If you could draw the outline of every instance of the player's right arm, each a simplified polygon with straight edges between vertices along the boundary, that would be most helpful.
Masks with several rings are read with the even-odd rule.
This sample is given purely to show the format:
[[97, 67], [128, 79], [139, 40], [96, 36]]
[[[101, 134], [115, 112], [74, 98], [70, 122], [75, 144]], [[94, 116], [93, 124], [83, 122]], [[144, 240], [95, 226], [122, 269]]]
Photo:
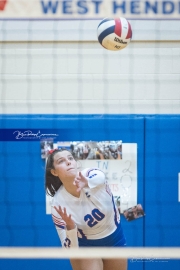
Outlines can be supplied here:
[[77, 227], [73, 220], [72, 219], [71, 215], [67, 214], [66, 209], [66, 208], [63, 209], [59, 206], [52, 206], [52, 218], [54, 223], [62, 245], [62, 247], [68, 248], [73, 247], [78, 247], [77, 228]]
[[79, 192], [81, 189], [89, 187], [90, 189], [94, 188], [98, 186], [106, 183], [105, 176], [105, 175], [102, 171], [97, 168], [93, 168], [91, 169], [86, 169], [81, 172], [79, 172], [79, 174], [75, 179], [73, 183], [76, 187], [77, 185], [77, 191]]

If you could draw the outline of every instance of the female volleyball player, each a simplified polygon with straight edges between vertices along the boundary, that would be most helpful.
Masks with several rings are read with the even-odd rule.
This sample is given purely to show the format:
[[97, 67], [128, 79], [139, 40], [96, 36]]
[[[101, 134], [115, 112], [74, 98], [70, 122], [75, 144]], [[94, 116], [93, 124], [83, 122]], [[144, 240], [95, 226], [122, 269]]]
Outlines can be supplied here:
[[[77, 163], [70, 152], [66, 150], [61, 150], [55, 149], [48, 157], [46, 167], [46, 192], [53, 196], [52, 211], [52, 217], [63, 247], [67, 248], [74, 247], [121, 247], [126, 245], [125, 238], [121, 227], [120, 216], [114, 202], [112, 193], [105, 179], [104, 173], [98, 169], [86, 169], [80, 172], [77, 171]], [[96, 260], [78, 260], [72, 259], [71, 263], [74, 270], [98, 270], [102, 269], [107, 270], [127, 270], [127, 263], [126, 259], [118, 259], [114, 260], [110, 259]]]

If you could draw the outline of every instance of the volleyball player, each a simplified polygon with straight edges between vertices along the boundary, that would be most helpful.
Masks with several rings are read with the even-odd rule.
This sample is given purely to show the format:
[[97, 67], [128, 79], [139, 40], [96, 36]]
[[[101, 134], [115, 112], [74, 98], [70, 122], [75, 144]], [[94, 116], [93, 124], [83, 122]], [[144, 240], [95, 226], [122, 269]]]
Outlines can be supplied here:
[[[66, 150], [61, 150], [55, 149], [48, 157], [46, 167], [46, 189], [47, 193], [54, 197], [52, 204], [52, 217], [62, 245], [67, 248], [76, 247], [121, 247], [126, 245], [126, 241], [122, 230], [119, 213], [115, 205], [112, 193], [105, 179], [105, 176], [103, 172], [96, 168], [90, 169], [86, 169], [80, 172], [77, 171], [77, 163], [70, 152]], [[110, 270], [127, 270], [127, 259], [118, 259], [114, 260], [110, 259], [95, 260], [75, 259], [71, 259], [71, 263], [74, 270]]]

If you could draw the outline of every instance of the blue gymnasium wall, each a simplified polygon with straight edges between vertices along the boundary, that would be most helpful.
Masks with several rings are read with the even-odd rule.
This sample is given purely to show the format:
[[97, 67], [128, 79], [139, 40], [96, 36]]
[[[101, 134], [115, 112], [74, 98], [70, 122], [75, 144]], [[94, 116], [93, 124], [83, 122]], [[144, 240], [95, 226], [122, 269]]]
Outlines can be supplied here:
[[[170, 246], [180, 247], [180, 202], [178, 202], [178, 174], [180, 171], [180, 116], [163, 116], [159, 117], [145, 117], [145, 180], [144, 184], [145, 188], [145, 208], [146, 214], [144, 231], [145, 233], [145, 246], [172, 247]], [[180, 269], [180, 260], [168, 260], [163, 263], [158, 261], [155, 263], [145, 262], [145, 269], [148, 270], [159, 270]]]
[[[177, 175], [180, 170], [180, 116], [154, 116], [128, 115], [124, 116], [112, 115], [86, 115], [76, 116], [66, 115], [62, 116], [42, 115], [15, 115], [8, 115], [0, 117], [0, 129], [46, 129], [58, 131], [61, 140], [115, 140], [122, 139], [123, 142], [136, 142], [138, 145], [138, 202], [143, 205], [146, 213], [146, 217], [127, 223], [122, 216], [122, 221], [127, 240], [128, 246], [179, 246], [180, 241], [180, 219], [178, 215], [180, 208], [177, 195]], [[0, 210], [1, 214], [0, 225], [0, 246], [60, 246], [59, 240], [50, 216], [45, 214], [44, 171], [44, 162], [40, 156], [40, 145], [39, 141], [4, 141], [0, 141], [0, 179], [1, 183], [0, 196]], [[71, 269], [70, 265], [68, 260], [0, 260], [0, 269], [40, 269], [43, 267], [44, 270], [54, 267], [61, 269]], [[129, 261], [129, 270], [147, 270], [152, 269], [152, 262], [133, 261]], [[165, 270], [172, 269], [180, 269], [180, 261], [169, 261], [166, 263], [153, 263], [153, 269], [157, 268]]]

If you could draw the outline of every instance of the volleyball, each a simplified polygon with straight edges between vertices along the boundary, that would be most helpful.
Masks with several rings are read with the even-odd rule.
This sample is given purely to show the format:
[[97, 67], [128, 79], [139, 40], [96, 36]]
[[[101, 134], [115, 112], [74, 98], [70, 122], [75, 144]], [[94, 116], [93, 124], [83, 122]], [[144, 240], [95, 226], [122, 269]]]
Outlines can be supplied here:
[[106, 49], [114, 51], [120, 50], [126, 47], [129, 43], [132, 37], [132, 29], [130, 24], [125, 18], [121, 17], [113, 19], [114, 18], [106, 18], [101, 21], [97, 28], [97, 32], [98, 38], [99, 43]]

